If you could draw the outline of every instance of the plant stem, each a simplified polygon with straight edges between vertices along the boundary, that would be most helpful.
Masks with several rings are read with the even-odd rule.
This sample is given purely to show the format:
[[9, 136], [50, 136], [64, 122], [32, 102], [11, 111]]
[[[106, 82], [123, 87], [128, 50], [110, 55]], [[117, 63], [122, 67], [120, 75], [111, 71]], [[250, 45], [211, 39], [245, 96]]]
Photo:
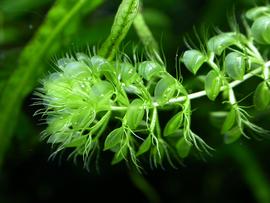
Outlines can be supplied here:
[[[189, 100], [196, 99], [201, 97], [206, 96], [206, 91], [204, 90], [189, 94], [186, 96], [182, 96], [170, 99], [166, 104], [167, 105], [168, 105], [185, 101], [188, 97]], [[222, 86], [220, 90], [223, 91], [229, 86], [229, 88], [233, 88], [237, 86], [255, 75], [261, 73], [262, 71], [262, 67], [259, 67], [248, 73], [244, 75], [243, 80], [237, 80], [232, 82], [227, 85]], [[111, 109], [113, 111], [123, 111], [127, 110], [127, 107], [125, 106], [112, 106]], [[160, 104], [156, 102], [153, 102], [152, 105], [154, 108], [160, 106]]]
[[141, 12], [139, 12], [134, 20], [133, 24], [138, 35], [142, 42], [144, 46], [150, 53], [155, 55], [155, 53], [158, 54], [158, 49], [159, 51], [158, 45], [156, 41], [153, 36], [153, 35], [145, 22], [143, 16]]
[[261, 167], [253, 153], [251, 152], [249, 148], [248, 148], [243, 145], [239, 146], [240, 145], [231, 145], [230, 148], [230, 153], [233, 158], [237, 161], [240, 166], [241, 169], [244, 177], [258, 203], [269, 203], [270, 201], [270, 187], [269, 182], [268, 182], [264, 172]]
[[[243, 80], [237, 80], [230, 83], [229, 82], [229, 87], [232, 88], [237, 86], [255, 75], [260, 73], [262, 72], [262, 68], [260, 67], [258, 68], [257, 68], [252, 71], [251, 72], [244, 75]], [[206, 92], [204, 89], [203, 91], [199, 91], [194, 93], [189, 94], [188, 97], [190, 100], [198, 98], [205, 96], [206, 96]], [[180, 96], [182, 97], [173, 98], [168, 101], [167, 104], [171, 104], [179, 102], [182, 102], [186, 100], [186, 96]], [[227, 85], [221, 87], [221, 91], [224, 91], [227, 87]], [[155, 102], [152, 104], [155, 106], [159, 106], [159, 104]]]
[[131, 180], [135, 187], [136, 187], [144, 194], [147, 199], [149, 203], [158, 203], [160, 202], [160, 198], [157, 192], [147, 181], [141, 174], [139, 174], [137, 170], [134, 169], [130, 171], [129, 175]]

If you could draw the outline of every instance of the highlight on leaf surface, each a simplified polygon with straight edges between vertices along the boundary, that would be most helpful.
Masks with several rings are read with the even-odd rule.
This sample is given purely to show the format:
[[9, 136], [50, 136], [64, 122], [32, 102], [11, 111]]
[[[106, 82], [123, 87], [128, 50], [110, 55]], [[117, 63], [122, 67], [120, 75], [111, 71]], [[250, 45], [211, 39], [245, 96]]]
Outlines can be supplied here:
[[206, 75], [205, 82], [205, 90], [207, 95], [210, 100], [215, 100], [215, 99], [218, 95], [219, 94], [222, 83], [220, 76], [218, 72], [214, 70], [212, 70]]
[[254, 36], [255, 41], [261, 44], [270, 44], [270, 17], [269, 15], [267, 16], [262, 16], [256, 19], [252, 25], [251, 30], [253, 38]]
[[226, 33], [222, 33], [215, 36], [214, 36], [208, 40], [207, 44], [207, 48], [209, 52], [213, 52], [218, 55], [222, 55], [221, 54], [224, 50], [230, 46], [235, 45], [239, 45], [243, 40], [244, 42], [245, 38], [242, 34], [233, 32], [228, 32]]
[[204, 54], [197, 50], [187, 50], [189, 51], [185, 51], [183, 56], [182, 59], [183, 62], [188, 69], [190, 71], [194, 74], [196, 74], [199, 69], [202, 65], [203, 63], [207, 61], [207, 58]]
[[230, 52], [225, 58], [224, 62], [224, 66], [225, 70], [229, 77], [230, 77], [235, 80], [242, 80], [245, 73], [246, 65], [245, 59], [244, 56], [243, 56], [237, 52]]
[[138, 68], [138, 72], [144, 79], [148, 81], [154, 78], [155, 77], [159, 76], [161, 74], [165, 71], [164, 67], [158, 63], [153, 61], [146, 61], [139, 63]]

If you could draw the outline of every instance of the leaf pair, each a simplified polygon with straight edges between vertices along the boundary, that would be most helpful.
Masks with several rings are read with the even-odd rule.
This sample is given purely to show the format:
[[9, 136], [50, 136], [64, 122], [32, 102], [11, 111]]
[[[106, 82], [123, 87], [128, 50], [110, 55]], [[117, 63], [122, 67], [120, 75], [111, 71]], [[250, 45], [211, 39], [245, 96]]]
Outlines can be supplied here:
[[192, 145], [191, 143], [187, 141], [185, 137], [184, 137], [181, 129], [179, 128], [183, 127], [184, 123], [184, 116], [185, 118], [184, 112], [180, 112], [176, 114], [167, 122], [167, 123], [164, 129], [164, 131], [163, 133], [165, 137], [169, 137], [168, 138], [177, 136], [178, 139], [177, 140], [174, 146], [178, 155], [180, 158], [184, 158], [187, 157], [191, 149]]
[[224, 50], [230, 46], [234, 45], [238, 46], [242, 43], [246, 41], [246, 40], [245, 36], [239, 33], [235, 32], [228, 32], [226, 33], [222, 33], [215, 36], [209, 39], [207, 43], [207, 48], [209, 52], [212, 52], [219, 56], [220, 55], [221, 55]]
[[154, 96], [157, 102], [162, 105], [168, 102], [175, 94], [179, 88], [178, 83], [176, 79], [169, 75], [166, 75], [158, 81], [155, 87], [154, 94]]
[[125, 159], [126, 160], [128, 156], [129, 149], [127, 141], [126, 136], [130, 136], [125, 134], [126, 133], [123, 127], [122, 127], [114, 129], [112, 132], [110, 132], [105, 141], [104, 146], [104, 150], [110, 150], [115, 152], [114, 159], [113, 157], [112, 164], [116, 164]]
[[242, 128], [241, 130], [238, 124], [238, 113], [234, 106], [232, 107], [230, 111], [227, 115], [223, 124], [222, 128], [221, 133], [224, 134], [224, 141], [227, 145], [228, 144], [235, 142], [238, 138], [239, 139], [242, 133]]

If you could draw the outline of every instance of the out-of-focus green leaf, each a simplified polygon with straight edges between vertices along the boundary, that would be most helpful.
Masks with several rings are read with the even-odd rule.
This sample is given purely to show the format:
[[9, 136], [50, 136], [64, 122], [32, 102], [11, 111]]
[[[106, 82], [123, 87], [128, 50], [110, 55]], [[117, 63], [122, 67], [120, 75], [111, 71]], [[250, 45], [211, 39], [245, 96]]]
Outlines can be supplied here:
[[257, 87], [254, 94], [253, 101], [256, 108], [260, 110], [264, 110], [265, 109], [269, 106], [270, 102], [270, 88], [266, 81], [262, 81]]
[[224, 122], [222, 128], [221, 132], [224, 133], [225, 133], [232, 128], [236, 121], [236, 112], [234, 108], [233, 107], [229, 113], [228, 113]]
[[251, 32], [256, 42], [263, 44], [270, 44], [270, 17], [268, 16], [263, 16], [255, 20], [251, 28]]
[[50, 49], [63, 31], [73, 19], [80, 14], [80, 12], [86, 4], [91, 4], [92, 6], [89, 12], [102, 3], [102, 0], [94, 0], [90, 1], [82, 0], [77, 1], [69, 0], [58, 0], [49, 12], [45, 20], [29, 44], [24, 49], [19, 59], [19, 67], [14, 72], [7, 82], [6, 86], [1, 95], [0, 104], [6, 108], [0, 108], [0, 166], [1, 166], [6, 149], [8, 148], [10, 139], [16, 122], [16, 118], [19, 112], [23, 99], [33, 88], [37, 81], [39, 76], [43, 72], [42, 68], [39, 64], [41, 60], [47, 57]]
[[260, 17], [264, 15], [269, 15], [270, 13], [270, 8], [266, 6], [262, 6], [260, 7], [256, 7], [251, 9], [246, 12], [246, 17], [251, 20], [255, 20]]
[[234, 142], [240, 138], [242, 133], [240, 128], [237, 126], [233, 128], [225, 133], [224, 138], [224, 143], [226, 144], [230, 144]]
[[179, 156], [179, 157], [183, 158], [187, 157], [192, 147], [192, 144], [187, 142], [185, 138], [183, 137], [181, 138], [180, 138], [178, 142], [176, 144], [176, 149]]
[[53, 1], [51, 0], [42, 0], [38, 1], [34, 0], [2, 0], [0, 3], [0, 9], [7, 18], [15, 18], [20, 16], [32, 10], [45, 5]]

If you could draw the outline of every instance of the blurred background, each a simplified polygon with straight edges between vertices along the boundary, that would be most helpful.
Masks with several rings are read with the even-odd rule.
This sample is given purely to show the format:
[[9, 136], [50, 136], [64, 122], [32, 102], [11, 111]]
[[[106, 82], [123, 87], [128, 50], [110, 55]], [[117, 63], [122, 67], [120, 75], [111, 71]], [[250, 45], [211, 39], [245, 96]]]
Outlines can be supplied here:
[[[75, 0], [0, 0], [0, 203], [19, 203], [60, 202], [164, 202], [168, 203], [187, 202], [228, 202], [232, 203], [251, 202], [265, 203], [270, 202], [270, 162], [269, 153], [270, 139], [260, 140], [243, 138], [232, 145], [224, 145], [217, 121], [211, 119], [209, 112], [216, 110], [224, 109], [223, 104], [218, 102], [211, 102], [206, 98], [195, 100], [192, 104], [194, 108], [192, 128], [216, 149], [212, 156], [201, 159], [195, 156], [191, 156], [184, 160], [184, 165], [174, 169], [167, 165], [164, 169], [151, 169], [146, 165], [146, 171], [144, 179], [128, 169], [124, 163], [113, 166], [110, 165], [111, 154], [103, 154], [97, 171], [94, 162], [89, 172], [82, 168], [82, 163], [75, 164], [64, 155], [53, 160], [47, 160], [53, 151], [50, 145], [40, 141], [40, 133], [46, 126], [40, 124], [39, 118], [32, 116], [37, 107], [31, 105], [33, 101], [33, 92], [39, 85], [40, 80], [52, 70], [54, 61], [67, 53], [79, 51], [83, 52], [92, 47], [99, 47], [109, 33], [120, 0], [87, 0], [83, 1]], [[143, 0], [143, 14], [148, 25], [162, 48], [168, 69], [174, 75], [176, 54], [180, 55], [186, 49], [183, 38], [188, 35], [194, 38], [194, 26], [198, 30], [203, 27], [209, 30], [210, 36], [216, 26], [223, 31], [228, 31], [230, 18], [234, 12], [237, 19], [241, 19], [241, 14], [248, 9], [255, 5], [264, 5], [264, 1], [244, 0], [160, 0]], [[132, 27], [123, 44], [127, 53], [131, 53], [132, 47], [142, 45]], [[192, 90], [198, 90], [201, 86], [200, 82], [182, 67], [181, 72], [183, 76], [185, 85]], [[269, 130], [270, 110], [263, 112], [251, 112], [257, 124]], [[250, 93], [250, 87], [256, 87], [259, 79], [251, 79], [238, 88], [240, 98]], [[244, 102], [248, 106], [252, 98], [247, 98]]]

